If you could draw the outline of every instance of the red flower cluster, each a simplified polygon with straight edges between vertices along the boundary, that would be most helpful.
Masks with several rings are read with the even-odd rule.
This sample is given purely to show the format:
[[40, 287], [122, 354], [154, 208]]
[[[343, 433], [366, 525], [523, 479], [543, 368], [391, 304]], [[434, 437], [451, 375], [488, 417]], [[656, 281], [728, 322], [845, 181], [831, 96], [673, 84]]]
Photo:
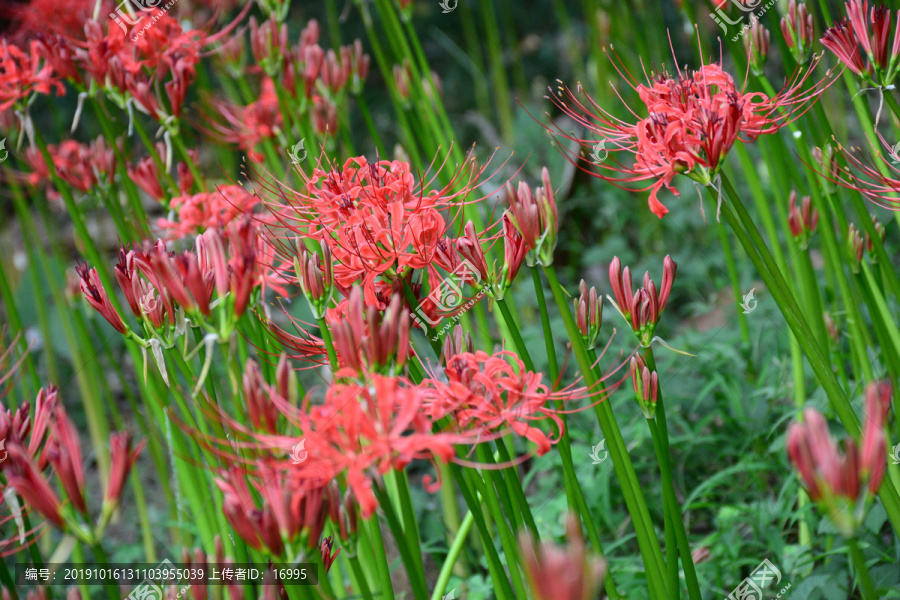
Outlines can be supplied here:
[[[652, 212], [661, 218], [669, 211], [658, 199], [658, 193], [664, 187], [679, 196], [671, 181], [676, 175], [684, 174], [704, 185], [709, 185], [716, 176], [724, 158], [736, 141], [750, 142], [762, 134], [771, 133], [800, 116], [827, 86], [831, 80], [825, 79], [804, 90], [804, 82], [816, 65], [811, 65], [802, 75], [796, 74], [779, 93], [771, 98], [762, 93], [745, 93], [737, 88], [732, 77], [718, 64], [704, 64], [696, 71], [678, 69], [677, 77], [662, 71], [649, 77], [646, 84], [637, 83], [624, 66], [615, 66], [639, 96], [647, 115], [634, 123], [628, 123], [614, 116], [589, 97], [585, 105], [570, 89], [563, 87], [549, 97], [560, 110], [600, 139], [582, 139], [566, 133], [560, 128], [547, 130], [562, 138], [576, 142], [589, 153], [598, 148], [610, 154], [594, 161], [594, 168], [579, 166], [586, 172], [617, 185], [648, 180], [654, 183], [638, 191], [650, 190], [649, 204]], [[612, 157], [621, 153], [633, 155], [633, 165], [627, 166]], [[563, 149], [573, 163], [579, 164], [579, 155]], [[623, 177], [612, 176], [609, 172], [622, 173]], [[584, 94], [579, 84], [578, 93]]]
[[[196, 317], [210, 317], [215, 294], [219, 301], [226, 301], [230, 304], [227, 313], [238, 318], [245, 312], [252, 292], [258, 287], [272, 282], [278, 274], [263, 275], [259, 266], [258, 247], [262, 243], [251, 220], [246, 218], [223, 230], [211, 230], [197, 237], [194, 250], [178, 254], [168, 251], [162, 241], [137, 249], [121, 248], [115, 271], [117, 280], [133, 313], [142, 324], [154, 329], [176, 325], [179, 309]], [[111, 302], [95, 269], [80, 265], [78, 272], [82, 279], [81, 289], [89, 303], [121, 333], [129, 334], [130, 330]]]
[[[893, 26], [891, 10], [887, 6], [879, 5], [869, 9], [867, 0], [850, 0], [845, 5], [847, 16], [824, 32], [821, 43], [835, 54], [839, 60], [858, 76], [862, 77], [879, 86], [890, 86], [897, 75], [897, 60], [900, 55], [900, 11], [898, 11], [896, 26]], [[890, 38], [892, 31], [894, 36], [892, 43]]]
[[[47, 149], [51, 157], [57, 175], [76, 190], [82, 192], [87, 192], [103, 181], [111, 183], [116, 171], [116, 160], [114, 150], [108, 147], [103, 138], [99, 137], [88, 145], [72, 140], [67, 140], [58, 145], [49, 145]], [[50, 173], [46, 162], [38, 150], [30, 148], [26, 152], [25, 156], [32, 173], [27, 177], [31, 184], [36, 185], [50, 180]], [[58, 197], [58, 192], [53, 191], [54, 197]]]

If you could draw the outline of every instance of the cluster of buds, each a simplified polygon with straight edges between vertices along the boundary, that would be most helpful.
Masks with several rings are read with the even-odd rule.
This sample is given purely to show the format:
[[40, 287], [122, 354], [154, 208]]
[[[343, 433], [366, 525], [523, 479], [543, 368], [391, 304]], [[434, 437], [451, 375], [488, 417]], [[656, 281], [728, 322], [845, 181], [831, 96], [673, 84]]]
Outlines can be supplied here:
[[579, 288], [580, 296], [574, 300], [574, 312], [576, 324], [588, 349], [593, 349], [596, 345], [602, 323], [602, 317], [603, 301], [594, 287], [588, 288], [584, 280], [580, 281]]
[[851, 223], [848, 228], [847, 241], [847, 247], [851, 260], [850, 266], [853, 273], [857, 275], [860, 271], [860, 265], [863, 258], [863, 254], [865, 247], [864, 239], [855, 225]]
[[317, 253], [310, 253], [303, 244], [303, 240], [297, 239], [298, 256], [294, 258], [294, 265], [296, 277], [316, 319], [320, 319], [324, 317], [334, 294], [334, 274], [332, 254], [328, 244], [321, 243], [321, 255]]
[[272, 434], [279, 433], [278, 424], [281, 413], [276, 402], [271, 399], [276, 395], [281, 401], [295, 404], [298, 398], [298, 391], [296, 379], [286, 354], [282, 353], [276, 366], [276, 384], [272, 387], [266, 382], [259, 366], [254, 360], [248, 358], [243, 375], [242, 382], [248, 417], [255, 430], [262, 431]]
[[483, 291], [496, 300], [502, 300], [505, 296], [522, 265], [530, 248], [528, 241], [514, 225], [508, 213], [503, 213], [501, 237], [504, 243], [504, 257], [502, 266], [498, 266], [496, 262], [489, 268], [482, 242], [471, 221], [466, 222], [463, 232], [463, 236], [455, 240], [454, 244], [458, 254], [468, 263], [461, 263], [451, 252], [446, 258], [447, 265], [455, 270], [462, 264], [467, 264], [471, 271], [465, 274], [468, 282], [479, 291]]
[[[132, 312], [147, 332], [155, 334], [174, 326], [176, 335], [184, 332], [186, 312], [194, 323], [204, 323], [212, 314], [214, 292], [218, 294], [218, 302], [227, 302], [229, 310], [225, 311], [225, 320], [216, 331], [227, 340], [235, 322], [246, 311], [252, 291], [258, 283], [257, 234], [249, 216], [224, 233], [217, 230], [208, 231], [196, 239], [194, 251], [177, 254], [168, 251], [161, 240], [140, 250], [125, 248], [120, 249], [118, 263], [115, 268], [115, 276]], [[81, 289], [88, 302], [120, 333], [141, 341], [129, 328], [111, 301], [95, 268], [80, 265], [77, 270], [81, 278]]]
[[802, 198], [800, 206], [797, 205], [797, 192], [792, 190], [789, 199], [788, 225], [792, 235], [798, 243], [801, 249], [806, 250], [808, 247], [809, 238], [816, 230], [819, 218], [818, 210], [812, 207], [811, 199], [808, 195]]
[[829, 433], [827, 423], [822, 415], [814, 409], [804, 411], [804, 423], [792, 423], [787, 436], [787, 451], [792, 462], [799, 473], [811, 497], [832, 520], [843, 534], [849, 537], [853, 536], [860, 524], [869, 500], [877, 494], [886, 471], [886, 445], [884, 429], [891, 398], [891, 384], [886, 382], [870, 384], [866, 391], [864, 423], [861, 438], [861, 449], [849, 437], [845, 440], [842, 454]]
[[[4, 473], [7, 482], [32, 510], [61, 530], [68, 531], [91, 544], [102, 531], [120, 501], [125, 482], [144, 444], [132, 447], [131, 436], [127, 432], [112, 433], [110, 439], [110, 468], [103, 499], [102, 510], [96, 529], [89, 526], [89, 512], [85, 497], [85, 480], [82, 455], [77, 432], [58, 397], [58, 390], [54, 385], [40, 390], [35, 400], [34, 416], [30, 416], [30, 406], [27, 402], [20, 406], [13, 415], [7, 410], [0, 410], [0, 438], [5, 442], [6, 460], [0, 461], [0, 470]], [[44, 473], [48, 466], [52, 467], [62, 491], [69, 502], [65, 504], [56, 493]]]
[[824, 149], [817, 147], [813, 149], [812, 154], [817, 163], [822, 169], [821, 171], [824, 175], [824, 183], [827, 193], [832, 194], [836, 193], [837, 189], [837, 182], [841, 180], [842, 174], [840, 167], [835, 158], [835, 149], [831, 144], [827, 144]]
[[543, 542], [536, 546], [534, 542], [526, 532], [522, 534], [519, 541], [520, 553], [522, 557], [524, 570], [535, 600], [590, 600], [598, 597], [598, 592], [606, 573], [606, 562], [601, 558], [588, 555], [582, 535], [580, 522], [575, 516], [570, 514], [567, 519], [568, 547], [560, 547], [548, 542]]
[[754, 74], [758, 75], [762, 75], [770, 46], [770, 32], [763, 26], [759, 20], [753, 20], [750, 27], [749, 35], [743, 36], [743, 42], [750, 66]]
[[393, 373], [402, 368], [411, 352], [410, 339], [411, 320], [408, 307], [403, 306], [400, 295], [394, 295], [388, 307], [383, 312], [373, 305], [365, 306], [362, 291], [357, 285], [351, 291], [348, 301], [342, 305], [344, 313], [328, 325], [333, 337], [333, 344], [342, 369], [335, 376], [354, 376], [362, 372], [380, 372]]
[[[82, 144], [74, 140], [67, 140], [57, 145], [49, 145], [46, 150], [51, 157], [56, 175], [74, 189], [82, 193], [87, 192], [99, 185], [107, 185], [112, 182], [116, 169], [115, 151], [108, 146], [103, 138], [99, 137], [89, 144]], [[25, 151], [25, 158], [32, 172], [28, 177], [29, 182], [34, 185], [51, 180], [51, 174], [48, 165], [38, 148], [31, 148]], [[59, 192], [53, 191], [50, 196], [55, 199], [59, 197]]]
[[[897, 75], [898, 57], [900, 53], [900, 30], [896, 31], [892, 24], [892, 12], [887, 6], [881, 5], [868, 8], [868, 0], [849, 0], [845, 5], [848, 16], [824, 32], [821, 41], [822, 45], [832, 51], [853, 73], [876, 86], [885, 87], [890, 86]], [[893, 31], [895, 39], [889, 40]], [[898, 12], [898, 22], [900, 22], [900, 12]]]
[[787, 15], [781, 19], [781, 27], [785, 42], [795, 60], [802, 65], [808, 61], [814, 39], [814, 24], [813, 17], [806, 8], [805, 4], [790, 0]]
[[659, 388], [658, 375], [656, 371], [651, 371], [646, 364], [643, 357], [639, 355], [634, 355], [631, 359], [630, 366], [630, 370], [635, 396], [645, 418], [650, 419], [654, 419], [657, 404]]
[[643, 347], [647, 347], [652, 342], [657, 323], [670, 295], [676, 272], [676, 264], [668, 254], [664, 260], [662, 283], [659, 292], [650, 277], [649, 273], [645, 273], [641, 288], [632, 293], [631, 273], [629, 267], [622, 268], [619, 258], [615, 256], [609, 267], [609, 276], [615, 300], [614, 305], [629, 324]]
[[542, 171], [542, 179], [543, 187], [532, 189], [526, 182], [520, 182], [517, 190], [509, 181], [506, 185], [506, 197], [510, 207], [508, 212], [511, 216], [513, 223], [521, 234], [530, 249], [526, 256], [526, 262], [530, 266], [537, 264], [548, 266], [552, 264], [554, 251], [557, 244], [559, 227], [557, 206], [553, 189], [551, 185], [548, 168], [544, 167]]
[[[343, 540], [356, 537], [358, 529], [358, 509], [351, 493], [342, 496], [335, 480], [323, 487], [311, 486], [298, 476], [296, 471], [279, 469], [265, 462], [252, 474], [236, 466], [229, 467], [215, 482], [223, 494], [223, 512], [236, 533], [254, 550], [264, 549], [273, 556], [293, 560], [300, 557], [288, 556], [289, 549], [298, 541], [309, 550], [321, 552], [327, 571], [337, 554], [333, 549], [333, 538], [322, 539], [322, 535], [329, 518]], [[260, 500], [255, 500], [247, 480], [252, 482]]]
[[456, 325], [453, 329], [451, 333], [444, 338], [440, 360], [446, 367], [449, 360], [454, 356], [464, 353], [475, 353], [475, 345], [470, 331], [464, 330], [460, 325]]

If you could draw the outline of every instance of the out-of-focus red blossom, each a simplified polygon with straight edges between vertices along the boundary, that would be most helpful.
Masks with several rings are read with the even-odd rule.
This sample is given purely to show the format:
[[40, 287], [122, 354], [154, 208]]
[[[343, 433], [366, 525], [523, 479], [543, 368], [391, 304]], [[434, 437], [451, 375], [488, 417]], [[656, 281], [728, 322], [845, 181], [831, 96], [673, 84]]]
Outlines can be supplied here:
[[[854, 507], [877, 493], [886, 472], [886, 445], [884, 428], [890, 405], [892, 391], [890, 382], [877, 382], [869, 385], [866, 391], [864, 418], [861, 436], [861, 448], [849, 437], [845, 439], [843, 454], [829, 434], [827, 423], [822, 415], [814, 409], [804, 410], [804, 422], [792, 424], [787, 433], [787, 451], [812, 499], [821, 504], [844, 534], [851, 535], [859, 525]], [[861, 490], [865, 497], [859, 498]]]
[[0, 42], [0, 114], [13, 106], [24, 105], [33, 94], [49, 94], [55, 90], [57, 96], [64, 95], [65, 90], [58, 77], [54, 74], [51, 64], [40, 54], [37, 40], [30, 40], [27, 52], [3, 38]]
[[[111, 183], [115, 174], [116, 166], [115, 151], [107, 145], [103, 138], [99, 137], [89, 144], [83, 144], [73, 140], [66, 140], [58, 145], [48, 145], [47, 150], [51, 157], [57, 175], [76, 190], [82, 192], [87, 192], [104, 180]], [[32, 172], [28, 176], [28, 181], [34, 186], [50, 180], [49, 168], [38, 148], [29, 148], [24, 155]], [[58, 198], [59, 193], [54, 191], [53, 196]]]
[[[163, 175], [153, 157], [148, 155], [140, 159], [132, 166], [128, 166], [128, 176], [141, 189], [151, 197], [161, 202], [169, 197], [163, 187]], [[177, 179], [177, 184], [182, 196], [189, 196], [194, 183], [193, 175], [185, 162], [179, 162], [176, 167]], [[158, 157], [165, 157], [166, 148], [164, 144], [158, 143], [155, 147]], [[188, 151], [191, 159], [196, 162], [198, 158], [198, 152], [194, 149]]]
[[[661, 218], [669, 211], [657, 198], [662, 187], [679, 196], [672, 184], [675, 175], [683, 174], [704, 185], [710, 185], [717, 175], [724, 158], [736, 141], [751, 142], [761, 135], [774, 132], [803, 114], [832, 81], [829, 76], [806, 88], [805, 83], [818, 62], [813, 63], [804, 71], [797, 70], [779, 93], [772, 97], [760, 92], [746, 93], [735, 85], [733, 78], [717, 63], [705, 64], [695, 71], [678, 68], [676, 76], [664, 71], [649, 75], [646, 84], [638, 83], [624, 65], [613, 62], [616, 69], [639, 96], [644, 106], [642, 111], [632, 110], [638, 121], [631, 124], [615, 116], [586, 95], [579, 84], [577, 94], [562, 85], [548, 97], [561, 111], [598, 138], [582, 139], [564, 131], [561, 124], [547, 129], [551, 134], [563, 140], [558, 146], [571, 162], [592, 175], [618, 185], [646, 181], [653, 182], [637, 191], [650, 191], [649, 204], [652, 212]], [[602, 141], [608, 154], [606, 159], [585, 163], [579, 150], [589, 153]], [[634, 162], [629, 166], [619, 161], [619, 155], [630, 155]], [[577, 142], [579, 151], [567, 150], [566, 140]]]
[[[61, 35], [78, 39], [83, 33], [84, 24], [92, 19], [97, 0], [29, 0], [21, 3], [7, 2], [0, 10], [0, 17], [7, 19], [11, 22], [10, 28], [14, 41], [36, 39], [45, 35]], [[107, 14], [105, 10], [113, 4], [105, 0], [102, 5], [101, 14]]]
[[811, 198], [808, 196], [803, 197], [800, 206], [797, 205], [797, 194], [793, 189], [789, 197], [788, 225], [792, 235], [804, 250], [808, 247], [809, 237], [816, 231], [819, 218], [818, 210], [812, 207]]
[[[870, 11], [868, 0], [849, 0], [845, 5], [847, 16], [825, 31], [821, 40], [822, 45], [832, 51], [838, 59], [854, 73], [880, 86], [890, 86], [897, 74], [897, 60], [900, 55], [900, 11], [898, 11], [896, 27], [893, 27], [891, 9], [883, 5], [874, 6]], [[890, 38], [892, 31], [894, 35], [892, 44]]]
[[291, 241], [298, 235], [311, 237], [328, 245], [334, 259], [334, 279], [338, 288], [345, 291], [358, 282], [363, 288], [367, 304], [384, 308], [385, 304], [377, 295], [414, 269], [426, 269], [435, 281], [442, 280], [435, 267], [453, 268], [441, 262], [446, 256], [438, 251], [448, 227], [444, 211], [461, 208], [467, 196], [485, 182], [477, 181], [485, 168], [475, 169], [469, 160], [441, 190], [427, 190], [432, 181], [416, 180], [408, 163], [397, 161], [369, 162], [364, 156], [348, 159], [341, 167], [332, 166], [327, 170], [317, 168], [305, 179], [302, 189], [294, 191], [279, 182], [271, 183], [263, 177], [256, 177], [274, 221], [284, 232], [277, 238]]
[[177, 238], [189, 235], [197, 231], [226, 226], [240, 217], [251, 213], [260, 199], [250, 194], [242, 187], [237, 185], [221, 185], [212, 193], [187, 194], [173, 198], [170, 202], [170, 209], [178, 215], [174, 221], [163, 217], [158, 220], [158, 226], [164, 230], [169, 238]]
[[61, 529], [65, 529], [65, 522], [61, 514], [62, 503], [28, 452], [17, 443], [13, 442], [6, 445], [7, 457], [3, 469], [7, 482], [23, 500], [27, 507], [31, 508], [52, 524]]
[[104, 503], [111, 506], [119, 503], [126, 479], [147, 441], [142, 440], [136, 447], [132, 448], [132, 441], [130, 433], [124, 431], [111, 434], [109, 443], [111, 466], [104, 496]]
[[584, 542], [579, 519], [571, 513], [567, 519], [568, 547], [560, 547], [546, 541], [536, 545], [529, 533], [523, 533], [519, 540], [519, 548], [523, 563], [523, 568], [535, 600], [593, 600], [597, 595], [606, 573], [606, 562], [601, 558], [588, 555]]
[[110, 300], [95, 268], [90, 268], [84, 263], [75, 268], [81, 279], [80, 288], [89, 304], [96, 310], [118, 331], [123, 334], [127, 333], [128, 329], [121, 317]]
[[45, 451], [51, 464], [55, 471], [66, 496], [79, 512], [86, 515], [87, 511], [84, 496], [84, 483], [83, 462], [77, 433], [72, 423], [68, 418], [62, 405], [57, 405], [54, 416], [50, 424], [50, 433]]
[[[210, 136], [223, 142], [236, 144], [254, 160], [261, 163], [263, 154], [254, 151], [255, 147], [264, 140], [275, 138], [277, 128], [283, 128], [283, 119], [272, 79], [267, 77], [262, 80], [260, 95], [257, 100], [245, 107], [234, 104], [226, 100], [217, 98], [212, 101], [212, 110], [207, 111], [205, 119], [210, 128], [208, 132]], [[218, 120], [218, 114], [223, 118], [224, 122]]]

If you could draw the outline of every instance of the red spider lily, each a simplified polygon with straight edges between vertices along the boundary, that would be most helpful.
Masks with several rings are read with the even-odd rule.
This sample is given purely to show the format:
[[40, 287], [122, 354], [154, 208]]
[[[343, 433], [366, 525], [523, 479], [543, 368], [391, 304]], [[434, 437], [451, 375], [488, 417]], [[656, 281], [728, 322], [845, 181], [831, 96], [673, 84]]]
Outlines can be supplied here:
[[792, 190], [789, 199], [788, 225], [792, 235], [798, 242], [802, 249], [806, 249], [808, 246], [809, 237], [814, 233], [817, 227], [819, 217], [818, 210], [812, 207], [811, 199], [808, 195], [801, 200], [801, 205], [798, 209], [797, 202], [797, 195], [796, 191]]
[[[649, 203], [652, 212], [661, 218], [669, 211], [657, 198], [663, 186], [678, 197], [678, 191], [671, 185], [675, 175], [683, 174], [704, 185], [710, 185], [717, 175], [723, 160], [736, 141], [751, 142], [760, 135], [775, 132], [804, 113], [832, 81], [827, 77], [804, 91], [803, 86], [818, 63], [814, 62], [805, 72], [796, 71], [779, 93], [771, 98], [762, 93], [747, 93], [737, 88], [732, 77], [718, 64], [703, 64], [697, 71], [677, 70], [677, 77], [664, 72], [649, 76], [646, 84], [639, 84], [623, 65], [614, 66], [640, 97], [647, 115], [643, 117], [633, 110], [637, 122], [629, 123], [614, 116], [584, 93], [579, 84], [578, 95], [561, 85], [558, 92], [547, 97], [564, 113], [600, 139], [585, 139], [548, 127], [551, 134], [575, 142], [587, 152], [594, 151], [593, 167], [584, 166], [577, 153], [562, 149], [569, 159], [587, 173], [617, 185], [642, 181], [653, 181], [650, 185], [637, 191], [650, 190]], [[633, 164], [629, 167], [613, 157], [621, 154], [633, 155]], [[599, 150], [609, 152], [601, 160]], [[579, 95], [584, 95], [586, 103], [579, 100]], [[610, 172], [622, 173], [614, 177]]]
[[[194, 251], [177, 255], [168, 251], [161, 240], [140, 250], [122, 248], [119, 253], [119, 262], [115, 269], [116, 278], [134, 315], [143, 323], [147, 323], [154, 328], [176, 324], [177, 309], [210, 317], [214, 290], [223, 302], [226, 294], [234, 316], [239, 318], [246, 310], [253, 289], [266, 286], [268, 276], [261, 273], [257, 252], [261, 242], [256, 229], [249, 216], [225, 230], [213, 229], [196, 238]], [[82, 289], [89, 302], [123, 334], [129, 331], [119, 317], [118, 323], [112, 321], [117, 315], [107, 301], [106, 292], [93, 271], [82, 266]]]
[[651, 372], [644, 360], [640, 355], [636, 355], [631, 358], [630, 367], [630, 371], [634, 390], [636, 398], [646, 419], [650, 419], [654, 418], [658, 397], [658, 375], [655, 370]]
[[594, 287], [588, 288], [584, 280], [580, 281], [579, 288], [580, 296], [574, 300], [574, 313], [577, 326], [588, 349], [595, 348], [602, 323], [602, 316], [603, 300]]
[[808, 60], [814, 39], [814, 22], [804, 3], [797, 4], [796, 0], [790, 0], [786, 16], [781, 19], [781, 27], [785, 42], [797, 62], [802, 65]]
[[[553, 392], [542, 380], [544, 374], [528, 371], [521, 360], [513, 352], [503, 351], [490, 355], [482, 351], [459, 353], [449, 358], [444, 371], [448, 382], [433, 378], [422, 382], [432, 390], [427, 407], [428, 414], [435, 422], [451, 414], [464, 430], [475, 431], [483, 440], [487, 434], [502, 435], [502, 430], [506, 428], [536, 444], [538, 455], [544, 455], [557, 440], [535, 426], [536, 422], [551, 418], [561, 432], [564, 427], [559, 411], [549, 408], [551, 402], [561, 401], [570, 402], [599, 395], [601, 402], [607, 389], [592, 390], [572, 384], [565, 388]], [[612, 373], [602, 377], [601, 384], [610, 377]], [[620, 384], [614, 383], [612, 389]]]
[[55, 413], [50, 425], [50, 433], [45, 451], [70, 502], [83, 514], [88, 513], [84, 498], [84, 482], [83, 463], [78, 436], [62, 405], [57, 405]]
[[[150, 156], [145, 156], [128, 168], [128, 176], [136, 185], [153, 198], [162, 202], [169, 198], [163, 186], [163, 176], [155, 160]], [[176, 167], [178, 183], [178, 188], [181, 193], [182, 197], [190, 198], [190, 191], [194, 184], [193, 175], [185, 162], [179, 162]], [[155, 147], [158, 156], [165, 157], [166, 149], [164, 143], [158, 143]], [[197, 150], [193, 149], [187, 151], [192, 160], [196, 162], [199, 156]]]
[[[851, 0], [844, 5], [848, 16], [824, 32], [821, 41], [822, 45], [829, 49], [855, 74], [880, 86], [889, 86], [897, 75], [897, 60], [900, 55], [900, 12], [898, 12], [896, 27], [892, 27], [892, 16], [889, 8], [881, 5], [868, 9], [868, 0]], [[890, 37], [892, 29], [894, 30], [893, 42], [889, 50]]]
[[631, 273], [629, 267], [622, 268], [620, 260], [616, 257], [612, 260], [609, 270], [609, 277], [615, 300], [615, 306], [632, 328], [643, 346], [648, 346], [651, 342], [660, 316], [668, 301], [676, 273], [677, 264], [667, 255], [664, 260], [663, 276], [659, 293], [647, 272], [644, 277], [642, 288], [632, 293]]
[[118, 331], [123, 334], [127, 334], [128, 328], [115, 308], [109, 298], [97, 272], [95, 268], [90, 268], [85, 264], [76, 266], [76, 270], [81, 278], [80, 288], [89, 304], [96, 310]]
[[27, 54], [17, 46], [3, 39], [0, 43], [0, 114], [15, 106], [23, 107], [34, 93], [48, 95], [55, 89], [57, 97], [64, 95], [65, 90], [55, 74], [49, 62], [43, 59], [39, 51], [39, 46], [37, 40], [32, 40], [29, 45], [29, 50]]
[[300, 259], [295, 258], [295, 272], [315, 317], [319, 319], [325, 316], [326, 310], [332, 299], [334, 290], [334, 277], [331, 250], [327, 244], [322, 244], [322, 254], [315, 253], [311, 256], [305, 247], [298, 241], [297, 245], [300, 250]]
[[[101, 136], [87, 146], [74, 140], [67, 140], [58, 145], [49, 145], [47, 149], [52, 159], [54, 170], [59, 177], [80, 192], [87, 192], [104, 180], [110, 184], [115, 174], [116, 162], [114, 150], [108, 147]], [[32, 171], [28, 177], [30, 184], [37, 185], [50, 179], [49, 167], [38, 149], [27, 149], [25, 157]]]
[[442, 346], [442, 350], [440, 358], [443, 365], [446, 367], [447, 361], [457, 354], [468, 353], [475, 353], [474, 341], [470, 331], [464, 331], [460, 325], [455, 325], [451, 333], [444, 338]]
[[177, 220], [162, 218], [158, 219], [158, 226], [166, 231], [171, 238], [182, 237], [203, 230], [225, 226], [243, 215], [251, 213], [259, 199], [237, 185], [224, 185], [218, 187], [215, 192], [208, 193], [188, 194], [174, 198], [170, 202], [170, 208], [177, 213]]
[[340, 552], [341, 547], [335, 552], [333, 552], [334, 543], [333, 536], [329, 536], [323, 539], [319, 547], [326, 574], [328, 572]]
[[109, 475], [104, 496], [104, 504], [110, 506], [118, 504], [127, 478], [137, 459], [144, 447], [146, 442], [142, 441], [133, 449], [131, 435], [127, 432], [112, 433], [109, 440], [111, 464]]
[[346, 312], [340, 320], [330, 322], [329, 327], [332, 333], [334, 346], [341, 368], [334, 376], [338, 377], [351, 377], [363, 372], [380, 372], [384, 370], [391, 372], [402, 368], [411, 352], [409, 310], [402, 306], [400, 295], [395, 295], [390, 304], [383, 314], [374, 306], [364, 307], [362, 293], [359, 287], [354, 287], [345, 306]]
[[884, 429], [891, 404], [892, 390], [891, 383], [887, 381], [871, 383], [866, 389], [865, 398], [865, 419], [861, 436], [860, 462], [860, 473], [862, 478], [868, 480], [868, 489], [870, 494], [876, 494], [885, 475], [887, 466], [885, 458], [886, 444]]
[[65, 529], [65, 523], [61, 511], [62, 506], [60, 500], [27, 451], [17, 441], [7, 444], [7, 459], [4, 463], [4, 471], [8, 484], [14, 488], [28, 506], [60, 529]]
[[11, 20], [11, 29], [15, 38], [25, 40], [38, 38], [42, 36], [61, 35], [76, 38], [83, 33], [84, 24], [91, 19], [96, 5], [96, 0], [30, 0], [21, 4], [9, 3], [0, 9], [0, 16]]
[[[206, 112], [205, 118], [209, 128], [206, 133], [215, 139], [227, 143], [236, 144], [254, 160], [261, 162], [263, 155], [254, 150], [261, 141], [276, 138], [276, 130], [283, 128], [283, 120], [273, 81], [266, 76], [262, 82], [258, 99], [245, 107], [233, 104], [224, 99], [214, 99], [211, 104], [211, 110]], [[218, 119], [219, 114], [224, 119], [224, 123]]]
[[584, 543], [579, 519], [571, 513], [567, 519], [568, 547], [562, 548], [545, 541], [536, 546], [529, 533], [523, 533], [519, 540], [519, 547], [523, 562], [523, 567], [535, 600], [589, 600], [596, 598], [606, 573], [606, 563], [602, 558], [589, 556]]
[[[550, 182], [549, 172], [545, 166], [542, 170], [542, 179], [543, 187], [532, 189], [526, 182], [520, 182], [517, 191], [509, 181], [506, 185], [506, 199], [510, 206], [509, 212], [513, 222], [521, 234], [529, 248], [532, 249], [541, 265], [552, 265], [553, 253], [556, 246], [559, 224], [558, 214], [554, 191]], [[533, 266], [535, 262], [533, 257], [528, 264]]]
[[787, 451], [812, 499], [828, 511], [829, 515], [845, 534], [852, 535], [858, 526], [859, 515], [854, 509], [860, 501], [860, 490], [864, 491], [863, 503], [878, 492], [886, 470], [886, 449], [883, 429], [891, 394], [890, 384], [876, 383], [867, 388], [865, 417], [861, 440], [862, 452], [850, 437], [845, 440], [843, 455], [831, 437], [824, 417], [814, 409], [804, 410], [804, 422], [791, 424], [787, 437]]
[[283, 389], [278, 392], [266, 384], [258, 364], [248, 359], [243, 376], [243, 390], [247, 408], [247, 413], [253, 426], [257, 430], [262, 430], [273, 434], [277, 433], [278, 418], [280, 414], [277, 405], [269, 399], [273, 393], [280, 393], [282, 398], [287, 399]]
[[[270, 196], [265, 202], [278, 226], [286, 231], [276, 236], [275, 241], [294, 239], [298, 236], [311, 237], [328, 245], [334, 258], [334, 280], [339, 289], [347, 290], [356, 283], [361, 283], [367, 304], [380, 304], [376, 293], [384, 282], [391, 284], [415, 269], [426, 269], [439, 280], [434, 264], [439, 245], [449, 226], [444, 214], [445, 210], [460, 209], [467, 195], [487, 181], [477, 182], [485, 168], [475, 170], [470, 161], [456, 173], [450, 183], [440, 190], [427, 191], [432, 181], [416, 181], [408, 163], [397, 161], [368, 162], [364, 156], [350, 159], [340, 168], [331, 167], [329, 172], [317, 167], [311, 176], [304, 175], [304, 189], [295, 192], [282, 183], [257, 182]], [[293, 247], [279, 252], [292, 260]]]

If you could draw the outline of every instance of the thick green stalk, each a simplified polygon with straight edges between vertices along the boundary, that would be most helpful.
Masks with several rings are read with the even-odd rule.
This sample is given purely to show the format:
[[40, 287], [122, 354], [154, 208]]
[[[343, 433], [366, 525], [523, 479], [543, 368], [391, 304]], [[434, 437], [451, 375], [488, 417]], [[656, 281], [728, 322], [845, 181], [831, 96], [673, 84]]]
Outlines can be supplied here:
[[[830, 404], [851, 436], [858, 439], [860, 432], [859, 423], [847, 399], [815, 344], [812, 334], [780, 274], [769, 270], [773, 260], [759, 234], [743, 207], [730, 182], [723, 178], [723, 183], [731, 201], [723, 203], [723, 210], [729, 223], [771, 291], [789, 326], [794, 332], [797, 340], [810, 362], [829, 399]], [[900, 499], [891, 481], [886, 481], [882, 486], [879, 494], [894, 529], [900, 531]], [[742, 223], [750, 232], [749, 237], [742, 227]], [[755, 244], [751, 237], [759, 241]]]
[[472, 511], [470, 510], [465, 517], [451, 544], [447, 555], [441, 568], [433, 591], [430, 600], [441, 600], [454, 567], [464, 546], [467, 537], [474, 521], [474, 516]]
[[423, 571], [414, 557], [415, 549], [411, 547], [395, 511], [391, 500], [384, 489], [376, 485], [374, 491], [385, 516], [386, 520], [396, 542], [408, 575], [415, 600], [427, 600], [427, 591]]
[[535, 371], [534, 365], [522, 336], [505, 299], [500, 299], [495, 302], [499, 308], [504, 321], [523, 362], [529, 371]]
[[865, 558], [855, 538], [849, 538], [847, 541], [850, 554], [858, 575], [863, 600], [876, 600], [878, 597], [875, 586], [865, 562]]
[[[634, 524], [638, 542], [642, 556], [651, 596], [657, 598], [667, 597], [664, 576], [665, 569], [661, 551], [650, 519], [648, 510], [622, 436], [614, 417], [609, 402], [603, 401], [594, 407], [606, 440], [611, 441], [609, 450], [628, 510]], [[550, 267], [544, 267], [553, 295], [563, 319], [586, 384], [591, 387], [599, 384], [591, 360], [570, 310], [567, 297], [559, 282], [554, 269]]]
[[388, 600], [395, 600], [394, 592], [386, 556], [386, 550], [377, 516], [374, 516], [364, 523], [371, 537], [372, 550], [375, 557], [379, 577], [382, 587], [381, 595]]

